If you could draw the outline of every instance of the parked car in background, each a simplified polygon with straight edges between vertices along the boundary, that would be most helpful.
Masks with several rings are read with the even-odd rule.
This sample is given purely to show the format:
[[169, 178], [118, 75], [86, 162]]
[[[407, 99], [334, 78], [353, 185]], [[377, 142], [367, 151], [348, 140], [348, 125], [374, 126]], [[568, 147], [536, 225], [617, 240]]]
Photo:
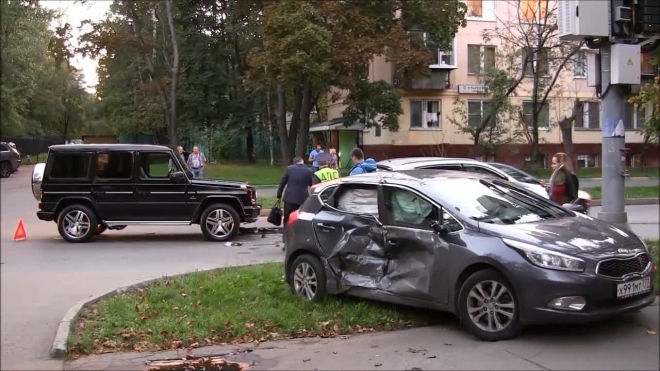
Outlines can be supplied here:
[[5, 178], [9, 177], [19, 169], [21, 164], [21, 160], [20, 153], [16, 150], [15, 146], [12, 146], [8, 143], [4, 142], [0, 142], [0, 177]]
[[50, 146], [47, 162], [35, 165], [32, 176], [32, 189], [34, 197], [39, 201], [37, 216], [40, 220], [56, 222], [61, 237], [69, 242], [86, 242], [107, 229], [121, 229], [133, 225], [184, 225], [199, 224], [205, 237], [213, 241], [229, 241], [239, 233], [241, 223], [256, 222], [262, 207], [256, 203], [257, 191], [246, 182], [223, 180], [206, 180], [192, 179], [192, 175], [175, 151], [167, 147], [152, 145], [97, 144], [69, 145]]
[[286, 228], [285, 277], [293, 293], [311, 301], [321, 300], [325, 295], [345, 294], [392, 303], [447, 311], [457, 315], [466, 329], [480, 339], [490, 341], [508, 339], [517, 336], [524, 325], [538, 323], [583, 322], [607, 318], [634, 311], [652, 304], [655, 298], [654, 285], [657, 268], [644, 242], [632, 232], [594, 218], [576, 213], [537, 196], [517, 184], [479, 174], [453, 171], [415, 171], [379, 172], [347, 177], [314, 187], [311, 195], [291, 217]]
[[545, 198], [549, 198], [547, 191], [539, 181], [528, 179], [526, 177], [518, 175], [514, 176], [491, 164], [468, 158], [421, 157], [413, 157], [409, 158], [400, 158], [380, 161], [376, 164], [379, 171], [398, 171], [418, 169], [448, 170], [463, 171], [488, 175], [504, 180], [515, 183]]

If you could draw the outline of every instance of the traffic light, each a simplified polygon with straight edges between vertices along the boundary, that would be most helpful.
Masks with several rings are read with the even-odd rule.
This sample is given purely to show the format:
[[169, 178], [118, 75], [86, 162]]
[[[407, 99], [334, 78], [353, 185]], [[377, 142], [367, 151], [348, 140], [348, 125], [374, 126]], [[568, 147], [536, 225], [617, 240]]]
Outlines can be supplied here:
[[660, 0], [637, 0], [634, 6], [633, 13], [634, 26], [633, 26], [635, 34], [640, 34], [646, 36], [660, 36]]

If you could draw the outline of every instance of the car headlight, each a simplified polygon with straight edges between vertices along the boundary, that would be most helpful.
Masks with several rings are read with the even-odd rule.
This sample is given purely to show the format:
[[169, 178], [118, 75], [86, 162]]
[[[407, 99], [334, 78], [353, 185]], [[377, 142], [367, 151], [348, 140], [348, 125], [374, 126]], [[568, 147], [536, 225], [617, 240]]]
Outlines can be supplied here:
[[509, 246], [518, 250], [533, 264], [540, 267], [549, 269], [566, 271], [579, 272], [584, 271], [586, 265], [583, 259], [575, 257], [541, 248], [530, 244], [504, 238], [503, 237], [503, 242]]

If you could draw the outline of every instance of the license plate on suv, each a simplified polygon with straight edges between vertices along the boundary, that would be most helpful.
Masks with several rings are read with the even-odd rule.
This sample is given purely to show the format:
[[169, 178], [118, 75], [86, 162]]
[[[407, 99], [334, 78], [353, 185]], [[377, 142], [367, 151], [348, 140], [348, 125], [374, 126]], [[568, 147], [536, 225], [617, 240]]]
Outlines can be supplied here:
[[650, 291], [651, 285], [650, 276], [641, 280], [637, 280], [629, 282], [617, 284], [617, 298], [620, 299], [629, 297], [645, 293]]

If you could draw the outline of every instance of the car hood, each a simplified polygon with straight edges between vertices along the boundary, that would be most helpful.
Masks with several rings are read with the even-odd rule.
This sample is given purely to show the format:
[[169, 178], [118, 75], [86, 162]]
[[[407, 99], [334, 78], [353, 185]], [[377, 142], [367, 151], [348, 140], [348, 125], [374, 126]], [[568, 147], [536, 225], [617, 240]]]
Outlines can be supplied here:
[[626, 255], [636, 252], [645, 251], [642, 242], [635, 234], [628, 230], [620, 228], [609, 223], [592, 218], [588, 216], [578, 215], [574, 217], [568, 217], [531, 223], [523, 223], [515, 225], [500, 225], [484, 223], [479, 223], [480, 232], [500, 237], [507, 238], [527, 243], [540, 247], [568, 254], [583, 256], [598, 259], [615, 255]]
[[206, 179], [193, 179], [190, 184], [205, 187], [229, 187], [238, 188], [247, 187], [250, 185], [246, 182], [228, 180], [224, 180], [218, 179], [220, 180]]

